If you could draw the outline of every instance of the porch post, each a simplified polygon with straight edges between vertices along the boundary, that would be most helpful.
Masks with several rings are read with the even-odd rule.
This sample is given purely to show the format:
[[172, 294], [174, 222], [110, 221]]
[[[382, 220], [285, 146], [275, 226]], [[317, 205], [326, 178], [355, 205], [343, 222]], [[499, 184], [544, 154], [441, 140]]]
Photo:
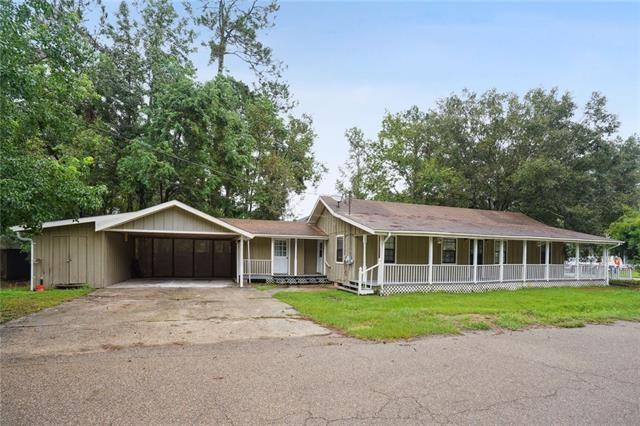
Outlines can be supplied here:
[[523, 240], [523, 262], [522, 260], [523, 266], [523, 271], [522, 275], [523, 279], [523, 282], [526, 282], [527, 276], [527, 240]]
[[298, 274], [298, 240], [296, 237], [294, 240], [294, 275], [297, 276]]
[[428, 280], [429, 284], [432, 284], [433, 280], [433, 238], [431, 235], [429, 238], [429, 243], [428, 264]]
[[477, 284], [477, 277], [478, 257], [478, 241], [477, 239], [473, 239], [473, 282]]
[[382, 290], [384, 281], [384, 253], [385, 239], [383, 235], [378, 235], [379, 247], [378, 271], [378, 284]]
[[365, 234], [364, 233], [362, 237], [363, 247], [363, 257], [362, 264], [363, 270], [366, 270], [367, 269], [367, 265], [366, 260], [367, 262], [367, 235]]
[[499, 268], [500, 272], [499, 273], [499, 278], [500, 282], [503, 282], [504, 278], [504, 240], [500, 240], [499, 251]]
[[545, 245], [545, 277], [546, 281], [550, 281], [550, 242], [546, 240]]
[[248, 280], [250, 284], [251, 282], [252, 267], [251, 260], [251, 254], [250, 241], [252, 240], [247, 240], [247, 252], [248, 268], [247, 272], [248, 276]]
[[271, 275], [273, 278], [274, 274], [274, 240], [275, 239], [271, 238]]
[[609, 268], [608, 264], [609, 258], [609, 252], [608, 247], [604, 246], [603, 249], [603, 254], [602, 263], [604, 270], [604, 274], [605, 280], [607, 285], [609, 285]]
[[240, 287], [243, 287], [244, 275], [244, 252], [243, 254], [244, 246], [244, 240], [242, 237], [240, 240], [240, 262], [239, 269], [240, 283]]
[[579, 243], [576, 243], [576, 272], [575, 277], [576, 275], [576, 280], [579, 280], [580, 278], [580, 247]]

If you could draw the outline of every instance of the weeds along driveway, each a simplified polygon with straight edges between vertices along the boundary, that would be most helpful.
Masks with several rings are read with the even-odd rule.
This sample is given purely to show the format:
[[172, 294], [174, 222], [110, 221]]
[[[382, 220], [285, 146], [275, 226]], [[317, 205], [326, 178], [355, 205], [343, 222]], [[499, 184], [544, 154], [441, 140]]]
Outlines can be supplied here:
[[301, 318], [293, 308], [273, 298], [269, 294], [249, 288], [109, 288], [97, 290], [86, 296], [0, 326], [1, 354], [5, 357], [14, 357], [55, 354], [67, 354], [120, 349], [133, 346], [180, 345], [215, 343], [223, 341], [262, 338], [297, 337], [330, 334], [329, 330]]

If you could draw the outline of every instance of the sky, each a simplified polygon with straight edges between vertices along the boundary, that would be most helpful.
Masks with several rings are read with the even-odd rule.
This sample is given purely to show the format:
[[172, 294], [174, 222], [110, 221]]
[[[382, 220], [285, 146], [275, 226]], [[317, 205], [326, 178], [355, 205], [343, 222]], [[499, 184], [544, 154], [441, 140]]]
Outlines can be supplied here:
[[[265, 43], [272, 47], [275, 57], [288, 65], [284, 75], [298, 104], [295, 114], [308, 113], [313, 119], [317, 138], [314, 149], [317, 157], [329, 170], [316, 190], [311, 189], [302, 197], [293, 200], [291, 208], [295, 216], [303, 216], [309, 213], [318, 194], [335, 194], [335, 182], [339, 175], [338, 167], [345, 161], [348, 148], [344, 133], [347, 128], [359, 126], [370, 139], [377, 135], [385, 111], [395, 113], [416, 105], [423, 109], [431, 109], [439, 98], [468, 89], [479, 92], [494, 89], [522, 94], [533, 87], [556, 88], [571, 93], [578, 104], [583, 106], [594, 90], [603, 93], [609, 100], [609, 110], [617, 115], [621, 123], [620, 135], [624, 137], [640, 131], [640, 2], [462, 2], [443, 2], [281, 1], [275, 27], [262, 37]], [[215, 68], [208, 64], [208, 52], [202, 48], [193, 58], [201, 80], [214, 77]], [[251, 79], [246, 69], [235, 64], [230, 71], [236, 78]]]

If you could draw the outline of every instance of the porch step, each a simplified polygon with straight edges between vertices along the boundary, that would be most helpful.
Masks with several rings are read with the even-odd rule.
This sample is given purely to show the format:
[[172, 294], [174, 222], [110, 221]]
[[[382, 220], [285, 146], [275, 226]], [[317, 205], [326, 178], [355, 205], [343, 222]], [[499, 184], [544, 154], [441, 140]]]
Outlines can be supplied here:
[[273, 283], [283, 285], [315, 284], [328, 284], [332, 282], [328, 280], [327, 275], [312, 275], [304, 276], [282, 275], [278, 275], [273, 277]]
[[[344, 291], [350, 292], [356, 294], [358, 294], [358, 284], [353, 282], [350, 282], [346, 283], [338, 283], [337, 285], [337, 289]], [[369, 289], [362, 289], [361, 293], [359, 294], [366, 295], [370, 295], [375, 293], [376, 292], [372, 289], [368, 288]]]

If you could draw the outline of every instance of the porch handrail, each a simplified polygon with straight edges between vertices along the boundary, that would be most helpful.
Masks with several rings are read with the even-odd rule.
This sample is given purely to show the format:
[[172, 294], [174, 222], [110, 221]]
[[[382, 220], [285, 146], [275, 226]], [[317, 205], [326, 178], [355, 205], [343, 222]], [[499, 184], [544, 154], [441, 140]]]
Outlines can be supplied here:
[[271, 275], [271, 259], [244, 259], [244, 264], [245, 274], [250, 275]]
[[365, 269], [361, 267], [359, 267], [358, 272], [358, 291], [359, 295], [362, 292], [363, 286], [368, 286], [369, 281], [368, 278], [368, 273], [372, 271], [379, 266], [379, 264], [375, 264]]

